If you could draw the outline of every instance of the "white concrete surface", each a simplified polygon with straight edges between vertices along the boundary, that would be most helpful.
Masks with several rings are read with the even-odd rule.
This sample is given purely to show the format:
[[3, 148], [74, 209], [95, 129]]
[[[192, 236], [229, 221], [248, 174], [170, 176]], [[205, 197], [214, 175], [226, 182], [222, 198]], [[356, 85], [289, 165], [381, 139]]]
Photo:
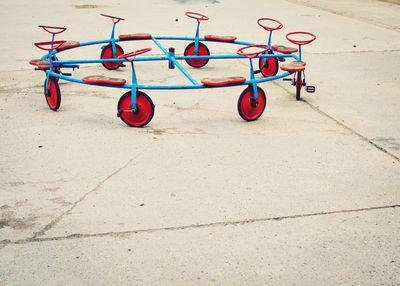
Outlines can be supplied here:
[[[103, 1], [33, 2], [18, 0], [0, 2], [0, 36], [7, 41], [0, 58], [0, 285], [400, 285], [400, 217], [400, 123], [399, 73], [400, 33], [399, 6], [379, 1], [328, 1], [308, 0], [252, 1], [252, 5], [236, 1]], [[26, 62], [41, 55], [31, 43], [49, 38], [37, 28], [38, 24], [67, 25], [67, 39], [82, 41], [109, 37], [110, 22], [97, 15], [103, 12], [128, 18], [118, 26], [118, 33], [150, 32], [156, 35], [193, 35], [194, 23], [183, 15], [185, 11], [199, 11], [212, 18], [202, 26], [202, 34], [233, 34], [243, 41], [263, 42], [267, 35], [255, 24], [259, 17], [275, 17], [286, 25], [273, 39], [283, 43], [285, 33], [294, 30], [308, 30], [317, 34], [318, 40], [305, 48], [308, 82], [317, 86], [316, 94], [304, 94], [304, 101], [295, 102], [293, 86], [281, 81], [263, 84], [268, 100], [266, 112], [257, 122], [243, 123], [235, 108], [242, 87], [210, 90], [148, 92], [156, 105], [155, 117], [148, 127], [141, 129], [127, 128], [116, 116], [116, 104], [123, 91], [66, 83], [61, 83], [62, 105], [57, 113], [49, 111], [43, 97], [43, 73], [35, 71]], [[185, 78], [160, 63], [137, 64], [139, 80], [148, 83], [185, 83]], [[189, 70], [198, 78], [214, 75], [248, 75], [246, 61], [214, 61], [201, 70]], [[81, 66], [73, 75], [104, 74], [130, 78], [130, 68], [109, 73], [97, 65]], [[96, 58], [100, 52], [98, 46], [65, 52], [63, 58]], [[215, 44], [209, 46], [212, 52], [234, 52], [236, 48]], [[146, 47], [148, 43], [124, 43], [125, 50]], [[172, 43], [180, 53], [186, 45]]]

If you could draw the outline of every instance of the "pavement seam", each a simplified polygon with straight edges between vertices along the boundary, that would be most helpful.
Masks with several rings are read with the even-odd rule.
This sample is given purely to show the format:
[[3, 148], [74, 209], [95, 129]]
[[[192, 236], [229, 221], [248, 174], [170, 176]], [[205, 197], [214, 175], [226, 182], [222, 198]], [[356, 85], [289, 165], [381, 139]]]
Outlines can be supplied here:
[[[400, 158], [383, 147], [374, 142], [355, 130], [341, 122], [337, 119], [325, 112], [320, 109], [303, 98], [302, 97], [299, 101], [304, 103], [324, 117], [325, 117], [333, 121], [338, 125], [347, 130], [353, 135], [355, 135], [361, 139], [362, 141], [366, 142], [380, 151], [391, 157], [397, 161], [400, 162]], [[278, 86], [285, 91], [290, 95], [292, 95], [292, 93], [287, 89], [278, 83], [274, 82], [272, 83]]]
[[42, 230], [35, 232], [31, 239], [37, 239], [38, 236], [43, 235], [49, 230], [53, 227], [66, 215], [70, 214], [73, 209], [81, 202], [86, 199], [86, 197], [100, 189], [104, 183], [124, 169], [129, 165], [147, 150], [151, 144], [149, 144], [140, 152], [116, 170], [111, 173], [105, 178], [98, 183], [93, 189], [86, 193], [67, 210], [60, 215], [45, 226]]
[[396, 32], [400, 32], [400, 28], [384, 24], [385, 23], [376, 22], [370, 19], [363, 17], [362, 17], [355, 15], [349, 15], [339, 11], [337, 11], [333, 9], [325, 8], [317, 5], [313, 5], [313, 4], [297, 0], [285, 0], [288, 2], [296, 4], [310, 8], [330, 13], [336, 15], [355, 20], [382, 28], [383, 28]]
[[357, 54], [376, 53], [395, 53], [400, 52], [400, 50], [398, 49], [394, 49], [390, 50], [363, 50], [353, 51], [349, 51], [327, 52], [305, 52], [301, 54], [310, 55], [333, 55], [352, 54]]
[[360, 133], [354, 130], [341, 122], [325, 112], [320, 109], [309, 102], [303, 99], [301, 100], [306, 104], [312, 109], [316, 111], [323, 116], [328, 118], [333, 121], [340, 126], [351, 132], [352, 134], [357, 136], [364, 141], [368, 143], [379, 150], [388, 155], [399, 162], [400, 162], [400, 158], [386, 149], [381, 146], [377, 144]]
[[[43, 238], [30, 238], [17, 241], [14, 242], [8, 241], [7, 245], [11, 244], [16, 245], [32, 243], [38, 242], [59, 241], [75, 239], [96, 237], [117, 236], [115, 237], [134, 234], [151, 233], [166, 231], [186, 230], [191, 229], [197, 229], [214, 227], [242, 225], [260, 222], [275, 221], [281, 221], [289, 219], [297, 219], [320, 216], [353, 213], [371, 211], [386, 209], [392, 209], [399, 208], [400, 204], [396, 204], [394, 205], [390, 205], [350, 209], [322, 212], [302, 214], [282, 216], [262, 218], [247, 219], [243, 220], [217, 222], [179, 226], [165, 227], [161, 228], [145, 229], [133, 230], [114, 232], [110, 232], [90, 234], [74, 234], [66, 236]], [[0, 245], [0, 251], [5, 245], [2, 248]]]

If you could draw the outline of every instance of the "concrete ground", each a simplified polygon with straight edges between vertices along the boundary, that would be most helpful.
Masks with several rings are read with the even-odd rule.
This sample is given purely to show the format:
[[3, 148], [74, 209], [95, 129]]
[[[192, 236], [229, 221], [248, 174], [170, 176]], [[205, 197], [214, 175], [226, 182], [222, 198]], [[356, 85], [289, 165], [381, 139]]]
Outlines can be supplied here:
[[[3, 40], [0, 73], [0, 285], [400, 285], [400, 56], [400, 5], [372, 0], [331, 1], [313, 0], [195, 1], [152, 0], [148, 1], [41, 1], [7, 0], [0, 3], [0, 35]], [[304, 101], [294, 100], [294, 89], [288, 82], [276, 81], [262, 85], [268, 97], [267, 110], [257, 122], [244, 123], [237, 113], [236, 104], [243, 87], [203, 90], [148, 92], [157, 106], [155, 117], [148, 127], [140, 129], [129, 128], [116, 117], [116, 104], [123, 91], [61, 82], [62, 106], [57, 113], [49, 111], [43, 96], [43, 73], [34, 71], [27, 61], [41, 55], [32, 42], [50, 40], [37, 24], [65, 25], [69, 30], [57, 39], [84, 41], [108, 38], [111, 21], [98, 17], [99, 12], [128, 18], [117, 26], [118, 33], [150, 32], [156, 35], [193, 35], [195, 23], [184, 16], [184, 11], [199, 11], [209, 16], [211, 20], [202, 24], [202, 34], [233, 34], [243, 41], [264, 42], [267, 34], [255, 23], [259, 17], [273, 17], [284, 22], [284, 29], [275, 33], [274, 43], [287, 43], [283, 37], [288, 31], [301, 30], [314, 32], [319, 39], [304, 48], [308, 82], [317, 86], [316, 94], [304, 94]], [[186, 83], [177, 70], [169, 70], [164, 63], [138, 63], [137, 68], [139, 80], [146, 83]], [[247, 61], [214, 61], [201, 70], [188, 69], [197, 79], [213, 75], [248, 75]], [[76, 78], [98, 73], [130, 79], [130, 68], [109, 72], [96, 64], [82, 67], [73, 73]], [[63, 59], [99, 57], [99, 46], [64, 52]], [[147, 46], [155, 47], [147, 42], [124, 43], [125, 52]], [[210, 44], [211, 51], [233, 53], [237, 47]], [[171, 43], [179, 53], [184, 49], [183, 43]]]

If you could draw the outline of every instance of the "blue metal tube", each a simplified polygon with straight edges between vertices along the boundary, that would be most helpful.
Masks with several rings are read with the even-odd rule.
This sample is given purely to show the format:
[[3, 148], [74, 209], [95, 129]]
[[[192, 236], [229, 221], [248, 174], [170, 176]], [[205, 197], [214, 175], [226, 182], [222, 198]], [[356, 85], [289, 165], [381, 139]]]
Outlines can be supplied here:
[[253, 97], [256, 101], [258, 100], [258, 96], [257, 83], [255, 79], [254, 72], [253, 64], [252, 62], [252, 58], [249, 58], [250, 66], [250, 79], [253, 91]]
[[[212, 86], [206, 86], [202, 84], [190, 85], [146, 85], [138, 84], [137, 87], [138, 89], [157, 90], [166, 90], [189, 89], [213, 88], [220, 88], [225, 87], [247, 85], [257, 83], [257, 84], [283, 78], [291, 74], [291, 73], [287, 72], [282, 73], [282, 74], [270, 77], [251, 80], [248, 80], [240, 84], [220, 86], [210, 87]], [[87, 84], [80, 79], [62, 75], [48, 70], [46, 73], [53, 77], [57, 77], [63, 80], [83, 84]], [[117, 85], [103, 84], [90, 84], [90, 85], [115, 88], [132, 89], [132, 84]]]
[[163, 52], [166, 56], [168, 60], [174, 63], [174, 64], [186, 77], [190, 81], [195, 85], [199, 83], [192, 77], [190, 75], [184, 68], [180, 63], [175, 60], [175, 57], [170, 57], [170, 55], [168, 51], [153, 37], [152, 36], [153, 41]]
[[302, 52], [301, 47], [303, 46], [299, 45], [299, 61], [302, 61]]
[[[174, 40], [191, 41], [195, 41], [196, 38], [192, 37], [169, 36], [168, 36], [153, 36], [152, 39], [161, 40]], [[199, 41], [210, 42], [215, 42], [223, 44], [232, 44], [248, 46], [248, 45], [252, 45], [255, 43], [246, 42], [242, 41], [224, 42], [212, 40], [207, 40], [204, 38], [199, 37], [198, 39]], [[113, 39], [106, 39], [104, 40], [97, 40], [93, 41], [83, 42], [80, 43], [80, 47], [88, 46], [93, 45], [111, 43]], [[133, 41], [140, 41], [149, 40], [147, 39], [136, 39], [134, 40], [123, 40], [124, 42]], [[121, 42], [122, 40], [114, 38], [114, 42], [117, 43], [117, 42]], [[56, 53], [61, 52], [60, 50]]]
[[195, 47], [194, 51], [195, 55], [198, 55], [199, 38], [199, 33], [200, 21], [196, 21], [198, 22], [197, 25], [195, 37]]
[[113, 23], [112, 31], [111, 33], [110, 40], [112, 48], [112, 57], [115, 58], [116, 56], [116, 47], [114, 35], [115, 33], [115, 29], [116, 23]]
[[[173, 57], [173, 58], [169, 56], [168, 50], [166, 56], [158, 57], [141, 57], [135, 58], [135, 62], [146, 61], [151, 61], [168, 60], [172, 61], [175, 59], [174, 63], [176, 63], [176, 60], [195, 59], [236, 59], [245, 58], [245, 56], [237, 55], [213, 55], [205, 56], [207, 55], [201, 56], [177, 56]], [[55, 61], [52, 63], [58, 65], [71, 64], [87, 64], [91, 63], [114, 62], [125, 62], [125, 59], [90, 59], [88, 60], [61, 60]], [[280, 57], [285, 58], [293, 58], [298, 60], [298, 56], [291, 54], [263, 54], [258, 56], [261, 58]]]
[[270, 48], [272, 41], [272, 31], [270, 31], [268, 41], [268, 45]]
[[133, 61], [131, 62], [132, 72], [132, 79], [131, 96], [131, 106], [133, 110], [136, 110], [137, 106], [137, 81], [136, 74]]

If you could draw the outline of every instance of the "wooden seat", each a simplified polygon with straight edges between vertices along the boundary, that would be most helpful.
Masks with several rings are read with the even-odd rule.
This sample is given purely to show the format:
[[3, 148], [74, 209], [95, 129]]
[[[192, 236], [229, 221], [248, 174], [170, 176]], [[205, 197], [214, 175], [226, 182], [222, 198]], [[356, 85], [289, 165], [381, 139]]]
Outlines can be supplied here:
[[282, 45], [273, 45], [272, 48], [276, 51], [280, 53], [288, 54], [295, 53], [299, 50], [296, 48], [289, 47]]
[[280, 67], [283, 71], [294, 72], [304, 71], [306, 66], [306, 63], [301, 61], [293, 61], [287, 64], [283, 65]]
[[207, 40], [215, 41], [228, 42], [234, 42], [237, 38], [233, 36], [224, 36], [210, 35], [206, 35], [203, 37]]
[[50, 66], [49, 60], [47, 59], [34, 59], [32, 60], [28, 63], [37, 67], [37, 69], [44, 70], [48, 70]]
[[105, 77], [107, 76], [91, 75], [93, 76], [88, 76], [82, 79], [83, 82], [89, 84], [100, 84], [119, 85], [123, 85], [127, 82], [126, 81], [125, 79], [117, 78]]
[[69, 49], [75, 48], [80, 46], [80, 43], [76, 41], [66, 41], [66, 42], [62, 44], [62, 45], [57, 48], [57, 51], [61, 51]]
[[227, 85], [240, 84], [245, 82], [246, 80], [246, 78], [238, 76], [232, 76], [232, 77], [212, 78], [205, 78], [201, 80], [201, 83], [205, 85], [206, 86], [223, 86]]
[[119, 38], [121, 40], [134, 40], [147, 39], [151, 39], [152, 37], [152, 35], [147, 33], [136, 33], [134, 34], [128, 34], [120, 35]]

